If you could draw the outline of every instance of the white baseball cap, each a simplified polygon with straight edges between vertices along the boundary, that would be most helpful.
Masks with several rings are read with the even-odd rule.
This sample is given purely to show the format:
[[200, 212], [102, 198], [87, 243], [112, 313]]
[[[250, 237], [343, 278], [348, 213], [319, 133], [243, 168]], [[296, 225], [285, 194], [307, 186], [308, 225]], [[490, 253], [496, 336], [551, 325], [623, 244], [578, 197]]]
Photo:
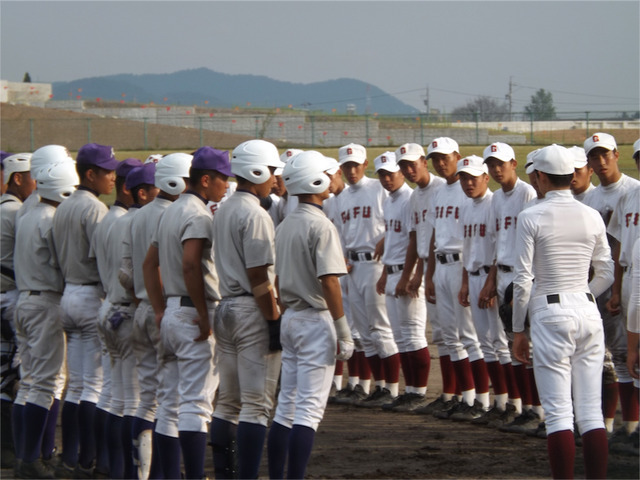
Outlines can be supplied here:
[[633, 157], [635, 159], [637, 159], [638, 155], [638, 154], [640, 151], [640, 139], [639, 139], [635, 141], [633, 145], [633, 152], [634, 150]]
[[574, 163], [574, 156], [567, 148], [553, 144], [537, 151], [533, 157], [533, 166], [535, 170], [545, 173], [555, 175], [564, 175], [573, 174], [575, 170]]
[[[285, 164], [294, 156], [298, 154], [303, 152], [303, 150], [297, 149], [286, 149], [280, 156], [280, 161]], [[281, 176], [283, 172], [283, 167], [281, 168], [276, 168], [275, 172], [274, 173], [275, 176]]]
[[395, 152], [387, 151], [374, 159], [375, 171], [384, 170], [392, 173], [400, 170], [399, 166], [397, 165]]
[[485, 148], [483, 153], [483, 157], [485, 161], [490, 157], [495, 158], [503, 162], [507, 162], [515, 159], [515, 153], [512, 147], [505, 143], [499, 142], [495, 142]]
[[606, 133], [598, 132], [587, 138], [584, 143], [584, 147], [586, 155], [587, 155], [595, 148], [601, 147], [611, 151], [617, 149], [617, 145], [615, 139], [612, 135]]
[[398, 148], [395, 152], [395, 156], [398, 163], [403, 160], [412, 161], [417, 161], [422, 157], [426, 157], [425, 151], [422, 146], [416, 143], [405, 143]]
[[536, 155], [539, 151], [541, 149], [537, 149], [527, 154], [525, 166], [525, 173], [528, 174], [532, 174], [535, 169], [534, 163], [534, 159]]
[[325, 172], [330, 175], [334, 175], [340, 169], [340, 165], [337, 160], [331, 157], [327, 157], [325, 156], [330, 162], [333, 166], [326, 170]]
[[359, 164], [363, 164], [366, 160], [366, 150], [364, 146], [355, 143], [351, 143], [344, 146], [339, 149], [339, 160], [340, 166], [347, 162], [355, 162]]
[[574, 165], [575, 169], [584, 168], [587, 164], [587, 159], [586, 154], [584, 148], [577, 146], [573, 146], [568, 149], [574, 157]]
[[32, 155], [31, 153], [18, 153], [7, 157], [2, 160], [4, 169], [4, 184], [8, 184], [11, 177], [13, 173], [24, 172], [29, 172], [31, 167], [30, 166], [30, 162]]
[[437, 153], [448, 154], [455, 152], [459, 153], [459, 148], [458, 143], [454, 140], [448, 137], [440, 137], [433, 140], [429, 145], [427, 151], [427, 158], [431, 156], [433, 153]]
[[153, 163], [157, 164], [158, 162], [163, 156], [162, 154], [151, 154], [145, 159], [144, 164]]
[[488, 167], [484, 162], [483, 158], [476, 155], [473, 155], [463, 158], [457, 162], [457, 173], [465, 172], [477, 177], [483, 174], [488, 174]]

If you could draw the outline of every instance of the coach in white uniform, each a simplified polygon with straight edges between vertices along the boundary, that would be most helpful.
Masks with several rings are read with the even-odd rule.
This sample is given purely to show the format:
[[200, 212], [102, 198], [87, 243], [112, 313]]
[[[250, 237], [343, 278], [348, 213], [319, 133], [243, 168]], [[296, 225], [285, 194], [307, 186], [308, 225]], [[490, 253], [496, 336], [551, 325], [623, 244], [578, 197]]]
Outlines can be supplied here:
[[[575, 446], [573, 431], [574, 417], [582, 436], [586, 478], [605, 478], [607, 471], [607, 439], [601, 406], [602, 369], [604, 354], [604, 336], [601, 318], [594, 298], [607, 289], [613, 281], [613, 266], [604, 223], [596, 212], [573, 199], [569, 189], [574, 170], [573, 156], [563, 147], [552, 145], [543, 149], [533, 158], [538, 185], [546, 200], [520, 213], [517, 230], [513, 325], [514, 335], [513, 353], [522, 363], [529, 363], [529, 341], [523, 329], [527, 310], [530, 318], [535, 376], [546, 417], [547, 442], [553, 478], [573, 478]], [[590, 265], [594, 270], [592, 281], [588, 282]]]

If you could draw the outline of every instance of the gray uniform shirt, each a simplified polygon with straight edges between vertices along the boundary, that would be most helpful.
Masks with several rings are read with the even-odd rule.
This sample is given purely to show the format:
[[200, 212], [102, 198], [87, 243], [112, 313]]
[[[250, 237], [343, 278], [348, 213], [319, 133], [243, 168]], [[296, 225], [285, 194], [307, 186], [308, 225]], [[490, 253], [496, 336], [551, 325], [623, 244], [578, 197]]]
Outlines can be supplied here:
[[107, 257], [109, 276], [106, 283], [103, 282], [107, 295], [107, 299], [113, 304], [120, 303], [129, 303], [133, 302], [133, 293], [121, 286], [118, 275], [121, 260], [124, 256], [125, 246], [123, 240], [130, 230], [130, 227], [140, 208], [131, 207], [126, 213], [115, 220], [109, 229], [106, 241], [107, 253]]
[[102, 284], [107, 292], [109, 280], [112, 276], [112, 266], [108, 258], [108, 233], [111, 227], [117, 219], [126, 214], [127, 209], [123, 206], [113, 204], [109, 209], [107, 213], [95, 230], [92, 236], [89, 256], [96, 259], [98, 269]]
[[99, 200], [97, 196], [88, 190], [77, 190], [56, 209], [53, 222], [53, 235], [60, 266], [66, 282], [74, 284], [87, 284], [100, 282], [97, 265], [95, 259], [89, 257], [91, 239], [97, 226], [106, 214], [108, 210], [105, 204]]
[[274, 239], [275, 235], [273, 222], [270, 216], [260, 205], [258, 197], [250, 193], [237, 190], [219, 209], [214, 218], [214, 239], [217, 269], [220, 282], [220, 290], [223, 298], [242, 295], [251, 292], [251, 287], [245, 269], [270, 265], [269, 272], [270, 280], [274, 281], [275, 275], [273, 267], [275, 256]]
[[5, 193], [0, 198], [0, 264], [2, 268], [0, 279], [1, 292], [13, 290], [17, 287], [12, 273], [14, 268], [15, 221], [17, 212], [22, 204], [21, 200], [13, 194]]
[[189, 193], [184, 193], [166, 209], [157, 231], [152, 240], [152, 245], [158, 248], [159, 252], [160, 269], [165, 296], [189, 296], [183, 277], [183, 242], [190, 239], [206, 239], [202, 258], [202, 266], [205, 285], [205, 295], [207, 300], [219, 300], [218, 281], [215, 271], [212, 244], [212, 217], [201, 198]]
[[276, 272], [278, 278], [281, 301], [288, 307], [298, 311], [308, 308], [327, 309], [319, 277], [326, 275], [344, 276], [347, 272], [337, 229], [321, 210], [313, 205], [300, 203], [296, 209], [286, 217], [276, 230]]
[[53, 239], [52, 226], [56, 208], [49, 204], [39, 203], [22, 217], [18, 226], [16, 234], [15, 257], [15, 263], [21, 267], [16, 270], [16, 281], [19, 291], [48, 291], [61, 293], [64, 288], [64, 279], [59, 268]]

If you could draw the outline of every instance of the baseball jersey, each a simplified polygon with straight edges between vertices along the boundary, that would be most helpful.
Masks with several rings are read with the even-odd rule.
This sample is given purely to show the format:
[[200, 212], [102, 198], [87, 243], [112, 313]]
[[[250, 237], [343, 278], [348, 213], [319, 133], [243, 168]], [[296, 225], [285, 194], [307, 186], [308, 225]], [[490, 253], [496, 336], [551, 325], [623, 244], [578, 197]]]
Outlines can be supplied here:
[[132, 303], [133, 299], [132, 293], [121, 285], [118, 276], [119, 269], [122, 258], [126, 258], [125, 254], [128, 247], [125, 243], [125, 239], [129, 234], [132, 225], [137, 217], [139, 210], [139, 206], [131, 206], [125, 214], [117, 218], [112, 224], [107, 234], [106, 242], [107, 262], [109, 266], [109, 276], [106, 283], [103, 281], [108, 300], [113, 304]]
[[61, 293], [64, 288], [64, 279], [58, 265], [52, 231], [53, 218], [56, 210], [54, 206], [41, 202], [22, 217], [16, 232], [15, 263], [21, 267], [16, 270], [16, 281], [19, 291], [48, 291]]
[[309, 308], [327, 310], [327, 306], [319, 277], [326, 275], [343, 275], [347, 273], [337, 230], [319, 207], [309, 204], [299, 203], [297, 208], [284, 219], [277, 229], [275, 242], [277, 259], [275, 269], [278, 276], [280, 299], [284, 305], [297, 311]]
[[431, 210], [428, 213], [428, 221], [435, 230], [435, 253], [449, 254], [462, 252], [463, 240], [462, 232], [459, 225], [460, 213], [470, 201], [462, 189], [459, 180], [451, 184], [446, 184], [437, 190], [434, 196]]
[[156, 232], [161, 219], [166, 209], [172, 202], [166, 198], [156, 197], [153, 201], [139, 209], [134, 222], [131, 222], [129, 234], [125, 239], [123, 258], [131, 258], [132, 262], [134, 289], [135, 295], [138, 299], [148, 301], [149, 299], [144, 282], [143, 267], [143, 263], [153, 236]]
[[97, 265], [95, 259], [89, 257], [90, 243], [96, 228], [108, 211], [106, 205], [100, 201], [95, 193], [80, 186], [71, 196], [59, 205], [54, 216], [53, 225], [53, 233], [57, 256], [66, 283], [79, 284], [87, 284], [100, 282]]
[[278, 206], [278, 211], [279, 223], [290, 214], [294, 211], [298, 204], [298, 196], [292, 196], [287, 194], [285, 197], [281, 197]]
[[519, 179], [517, 179], [513, 188], [508, 193], [501, 189], [495, 191], [492, 198], [492, 210], [493, 214], [492, 227], [495, 231], [496, 249], [496, 264], [513, 267], [515, 264], [516, 254], [514, 246], [515, 244], [517, 223], [520, 212], [525, 208], [526, 204], [537, 197], [535, 190], [532, 186]]
[[416, 231], [417, 252], [419, 257], [424, 259], [428, 258], [429, 252], [429, 246], [433, 230], [432, 224], [428, 221], [428, 214], [432, 207], [435, 194], [438, 189], [444, 186], [446, 182], [443, 178], [430, 174], [430, 179], [428, 184], [424, 187], [417, 186], [412, 193], [410, 205], [412, 217], [411, 231]]
[[33, 208], [40, 203], [40, 197], [37, 191], [33, 191], [22, 204], [19, 209], [16, 215], [16, 225], [18, 224], [21, 218]]
[[574, 196], [575, 199], [583, 203], [586, 196], [588, 194], [594, 189], [597, 188], [591, 183], [590, 183], [586, 190], [579, 194], [575, 195]]
[[608, 233], [621, 243], [620, 248], [619, 262], [622, 267], [630, 267], [632, 263], [633, 253], [633, 248], [636, 241], [640, 236], [640, 181], [638, 185], [632, 186], [626, 194], [620, 200], [616, 206], [611, 216], [607, 229]]
[[223, 298], [244, 295], [253, 292], [245, 269], [268, 265], [269, 278], [273, 284], [275, 277], [274, 265], [275, 259], [274, 232], [274, 224], [266, 210], [260, 206], [260, 200], [256, 195], [239, 189], [231, 198], [220, 207], [214, 219], [213, 237], [217, 261], [217, 268], [220, 284], [220, 291]]
[[388, 195], [383, 204], [383, 209], [385, 225], [385, 249], [381, 260], [384, 265], [404, 265], [409, 238], [409, 234], [411, 226], [412, 214], [410, 207], [410, 201], [413, 191], [411, 187], [404, 182], [401, 187]]
[[361, 252], [374, 252], [376, 245], [384, 235], [383, 203], [388, 194], [378, 180], [372, 179], [364, 176], [359, 182], [344, 190], [338, 197], [339, 230], [346, 249], [350, 251]]
[[2, 293], [16, 288], [14, 268], [15, 221], [17, 213], [23, 202], [16, 196], [10, 193], [5, 193], [0, 198], [0, 224], [1, 228], [0, 235], [0, 264], [1, 268], [0, 285]]
[[108, 249], [108, 233], [111, 227], [115, 222], [119, 218], [127, 213], [127, 207], [119, 202], [115, 202], [109, 209], [107, 213], [95, 230], [91, 238], [91, 242], [89, 254], [90, 258], [95, 258], [97, 264], [98, 270], [103, 288], [107, 291], [110, 280], [113, 276], [113, 271], [114, 265], [110, 262]]
[[633, 264], [631, 276], [631, 293], [628, 306], [627, 325], [628, 331], [635, 333], [640, 333], [640, 238], [638, 238], [635, 243], [633, 249]]
[[[575, 200], [569, 190], [555, 190], [546, 193], [544, 201], [521, 212], [519, 218], [515, 245], [516, 257], [514, 287], [513, 332], [520, 332], [524, 331], [525, 319], [535, 277], [535, 296], [550, 295], [566, 292], [590, 292], [597, 297], [611, 285], [613, 278], [613, 264], [603, 221], [595, 211]], [[594, 269], [593, 279], [589, 282], [589, 269], [592, 265]]]
[[236, 182], [229, 181], [227, 190], [222, 198], [219, 202], [208, 201], [207, 206], [211, 214], [211, 215], [215, 215], [216, 212], [222, 203], [224, 203], [236, 190], [237, 186]]
[[620, 200], [629, 190], [640, 185], [639, 181], [623, 174], [619, 180], [607, 186], [600, 185], [593, 189], [589, 194], [585, 196], [584, 203], [598, 211], [602, 217], [607, 226], [613, 211]]
[[495, 244], [494, 231], [490, 228], [492, 219], [491, 204], [493, 193], [488, 189], [482, 197], [473, 199], [462, 209], [460, 222], [462, 227], [463, 235], [463, 260], [464, 268], [469, 272], [475, 272], [484, 266], [491, 266], [495, 257]]
[[205, 295], [206, 299], [210, 301], [220, 299], [212, 245], [212, 216], [206, 206], [206, 200], [196, 194], [187, 192], [180, 195], [178, 199], [167, 207], [158, 227], [150, 243], [158, 249], [161, 276], [166, 297], [179, 296], [189, 296], [184, 280], [183, 271], [183, 242], [190, 239], [205, 239], [201, 264], [204, 279]]

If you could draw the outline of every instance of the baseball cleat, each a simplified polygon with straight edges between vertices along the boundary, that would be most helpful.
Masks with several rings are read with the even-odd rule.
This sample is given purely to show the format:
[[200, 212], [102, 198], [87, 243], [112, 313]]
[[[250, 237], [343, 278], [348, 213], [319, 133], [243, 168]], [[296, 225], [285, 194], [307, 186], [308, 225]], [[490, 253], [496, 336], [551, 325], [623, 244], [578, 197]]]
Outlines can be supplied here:
[[375, 391], [366, 398], [356, 403], [355, 405], [360, 407], [369, 408], [375, 408], [380, 407], [385, 404], [390, 403], [394, 400], [390, 392], [387, 388], [382, 388], [376, 385]]
[[39, 458], [34, 461], [30, 462], [22, 461], [20, 465], [19, 472], [19, 478], [26, 479], [51, 479], [55, 478], [53, 469], [52, 469], [42, 461], [43, 460]]
[[454, 412], [455, 407], [460, 403], [455, 395], [451, 400], [445, 402], [440, 410], [434, 411], [433, 416], [440, 419], [449, 419], [450, 415]]
[[449, 418], [455, 421], [470, 421], [478, 418], [482, 416], [486, 411], [480, 402], [475, 399], [473, 405], [469, 405], [468, 403], [464, 402], [460, 402], [452, 411]]
[[421, 394], [413, 393], [409, 399], [396, 407], [392, 408], [392, 411], [397, 412], [410, 412], [414, 411], [419, 408], [427, 405], [427, 401], [426, 396]]
[[54, 472], [55, 478], [62, 479], [70, 479], [74, 478], [74, 467], [68, 465], [63, 461], [61, 456], [58, 456], [58, 462], [54, 468]]
[[364, 391], [363, 387], [358, 384], [354, 387], [349, 384], [345, 388], [341, 390], [336, 394], [336, 399], [334, 403], [344, 405], [350, 405], [354, 404], [363, 399], [367, 398], [367, 394]]
[[498, 428], [501, 432], [515, 433], [525, 433], [529, 429], [537, 428], [537, 426], [540, 422], [540, 418], [532, 409], [525, 411], [520, 415], [516, 417], [513, 421]]
[[547, 439], [546, 426], [545, 422], [540, 422], [536, 428], [534, 429], [530, 429], [526, 431], [526, 435], [529, 436], [545, 439], [546, 437]]
[[382, 405], [382, 409], [386, 411], [393, 411], [395, 407], [399, 406], [410, 401], [412, 395], [416, 395], [416, 394], [405, 392], [397, 397], [392, 402]]
[[424, 415], [433, 415], [434, 412], [441, 410], [444, 406], [446, 402], [440, 394], [435, 400], [424, 406], [418, 408], [414, 410], [414, 413]]
[[491, 428], [498, 428], [501, 426], [511, 423], [518, 415], [515, 406], [511, 404], [507, 404], [505, 409], [499, 416], [488, 421], [487, 426]]
[[471, 424], [478, 425], [486, 425], [492, 420], [499, 418], [504, 412], [504, 410], [500, 409], [495, 405], [487, 411], [484, 412], [481, 416], [471, 420]]

